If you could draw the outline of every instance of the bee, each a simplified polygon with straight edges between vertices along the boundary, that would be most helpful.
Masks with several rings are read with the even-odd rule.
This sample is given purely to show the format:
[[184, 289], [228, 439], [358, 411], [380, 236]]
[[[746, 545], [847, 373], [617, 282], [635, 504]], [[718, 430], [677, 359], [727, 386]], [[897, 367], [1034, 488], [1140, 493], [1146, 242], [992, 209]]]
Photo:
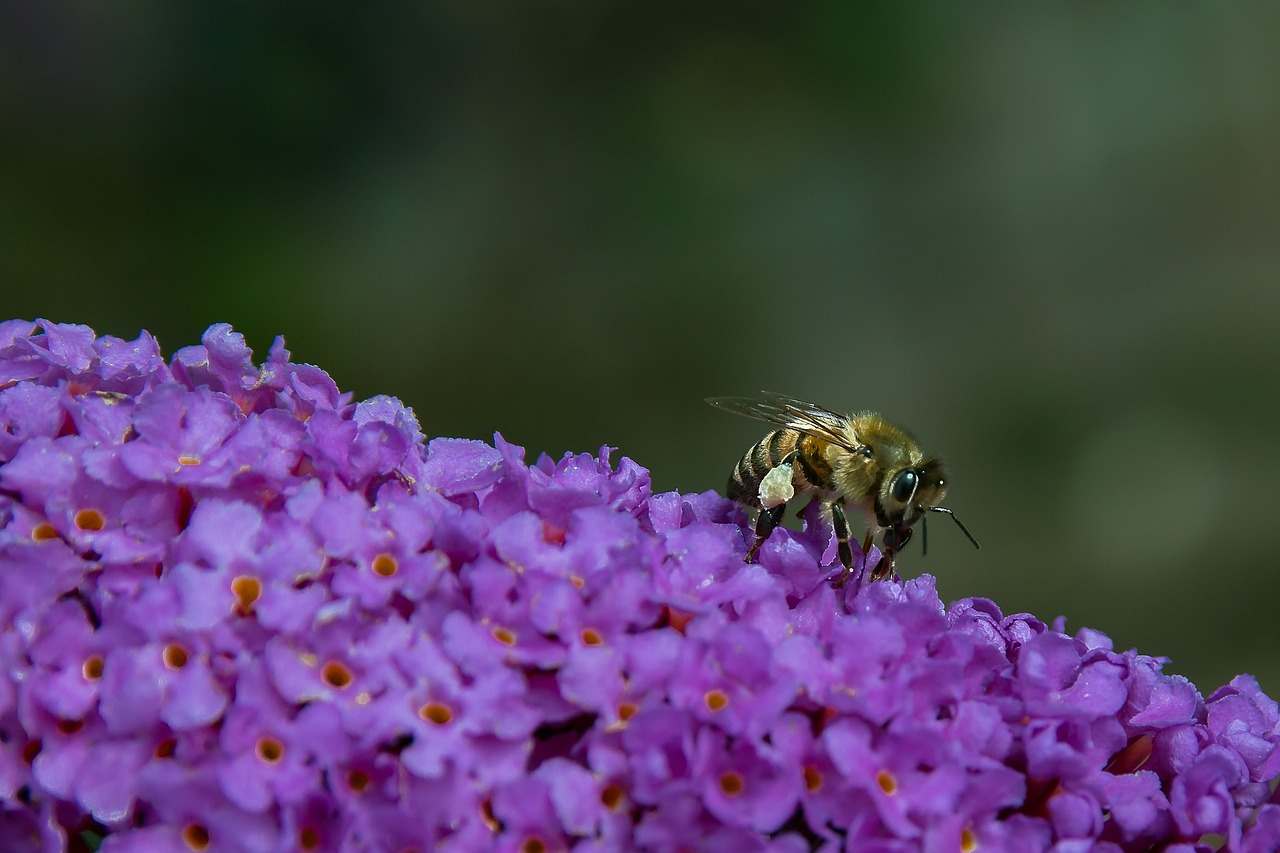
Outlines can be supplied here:
[[[728, 498], [759, 510], [755, 526], [756, 540], [746, 556], [750, 562], [783, 516], [787, 502], [795, 493], [810, 495], [831, 518], [838, 543], [839, 559], [846, 570], [838, 585], [851, 575], [853, 560], [846, 509], [857, 509], [867, 519], [868, 529], [862, 545], [865, 554], [876, 536], [880, 535], [882, 557], [870, 574], [871, 581], [887, 578], [895, 566], [895, 557], [911, 539], [914, 527], [930, 512], [947, 513], [976, 548], [981, 547], [951, 510], [940, 506], [949, 482], [941, 459], [925, 455], [913, 435], [874, 412], [841, 415], [820, 406], [777, 394], [762, 391], [760, 397], [714, 397], [705, 399], [712, 407], [780, 426], [748, 450], [738, 462], [727, 484]], [[923, 525], [924, 548], [927, 552], [927, 525]]]

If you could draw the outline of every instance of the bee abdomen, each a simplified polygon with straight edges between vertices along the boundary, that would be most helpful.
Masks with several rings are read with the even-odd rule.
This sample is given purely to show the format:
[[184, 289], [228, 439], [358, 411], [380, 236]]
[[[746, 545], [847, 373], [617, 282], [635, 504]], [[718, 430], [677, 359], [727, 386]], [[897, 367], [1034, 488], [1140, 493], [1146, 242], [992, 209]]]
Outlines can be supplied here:
[[793, 430], [782, 429], [772, 432], [746, 452], [736, 465], [727, 485], [726, 494], [730, 499], [748, 505], [757, 505], [760, 482], [767, 473], [778, 465], [795, 447], [799, 434]]

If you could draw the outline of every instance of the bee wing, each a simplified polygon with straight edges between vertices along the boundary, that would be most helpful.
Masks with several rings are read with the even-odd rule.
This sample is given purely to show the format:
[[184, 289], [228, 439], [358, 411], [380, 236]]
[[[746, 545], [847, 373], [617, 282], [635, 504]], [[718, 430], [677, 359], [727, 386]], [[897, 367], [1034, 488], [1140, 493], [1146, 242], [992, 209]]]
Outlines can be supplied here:
[[760, 397], [716, 397], [706, 398], [706, 402], [715, 408], [750, 418], [796, 430], [855, 452], [860, 451], [861, 445], [856, 439], [850, 443], [849, 418], [820, 406], [783, 395], [770, 392], [761, 392]]

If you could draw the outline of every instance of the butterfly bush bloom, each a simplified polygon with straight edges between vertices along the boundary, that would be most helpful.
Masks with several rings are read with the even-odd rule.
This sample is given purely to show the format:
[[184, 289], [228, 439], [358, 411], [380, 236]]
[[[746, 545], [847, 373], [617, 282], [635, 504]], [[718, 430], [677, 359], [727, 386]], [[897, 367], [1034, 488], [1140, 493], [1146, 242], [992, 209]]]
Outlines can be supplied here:
[[835, 543], [819, 524], [774, 533], [750, 565], [743, 558], [753, 537], [742, 511], [717, 494], [652, 494], [646, 469], [602, 451], [526, 463], [523, 450], [502, 440], [425, 439], [413, 412], [389, 396], [353, 403], [320, 368], [293, 363], [279, 340], [259, 366], [239, 335], [222, 325], [165, 361], [154, 339], [98, 337], [84, 326], [13, 322], [0, 327], [0, 850], [145, 851], [426, 850], [567, 851], [1102, 851], [1273, 851], [1280, 845], [1280, 809], [1273, 788], [1280, 766], [1280, 714], [1252, 677], [1241, 676], [1205, 697], [1158, 658], [1116, 649], [1105, 635], [1002, 611], [989, 599], [939, 600], [932, 577], [833, 586]]

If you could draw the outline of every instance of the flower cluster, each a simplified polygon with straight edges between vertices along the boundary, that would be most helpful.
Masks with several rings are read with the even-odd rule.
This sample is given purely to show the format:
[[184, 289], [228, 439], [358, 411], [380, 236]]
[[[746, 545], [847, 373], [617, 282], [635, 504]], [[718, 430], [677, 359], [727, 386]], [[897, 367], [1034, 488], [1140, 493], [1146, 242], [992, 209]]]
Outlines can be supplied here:
[[352, 403], [319, 368], [293, 363], [279, 341], [259, 367], [241, 337], [220, 325], [166, 363], [150, 335], [129, 342], [65, 324], [7, 322], [0, 333], [0, 850], [200, 851], [369, 850], [628, 851], [1206, 851], [1214, 835], [1230, 850], [1257, 853], [1280, 847], [1280, 813], [1271, 785], [1280, 772], [1280, 713], [1249, 676], [1203, 697], [1186, 679], [1162, 673], [1162, 660], [1114, 648], [1104, 634], [1002, 613], [989, 599], [940, 602], [931, 578], [832, 585], [834, 544], [819, 526], [773, 533], [754, 564], [742, 560], [752, 537], [743, 512], [716, 494], [651, 494], [647, 471], [627, 459], [612, 465], [609, 450], [526, 463], [518, 446], [443, 438], [426, 443], [412, 412], [392, 397]]

